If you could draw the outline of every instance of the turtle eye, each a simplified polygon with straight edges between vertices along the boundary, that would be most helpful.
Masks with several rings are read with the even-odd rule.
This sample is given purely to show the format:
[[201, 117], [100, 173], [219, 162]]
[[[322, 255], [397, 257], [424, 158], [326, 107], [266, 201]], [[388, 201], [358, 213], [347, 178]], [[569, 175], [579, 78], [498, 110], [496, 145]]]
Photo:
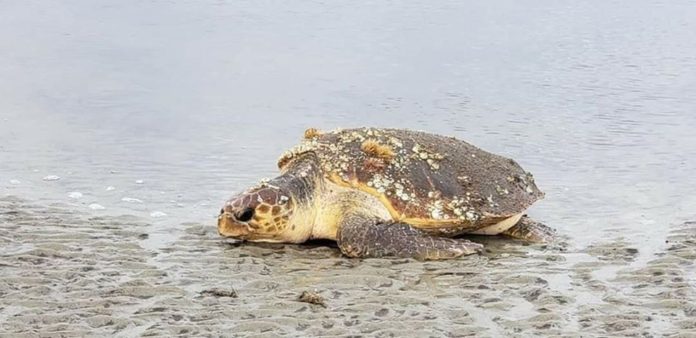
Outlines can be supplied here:
[[252, 208], [245, 208], [241, 213], [237, 215], [237, 219], [242, 222], [246, 222], [252, 219], [252, 218], [254, 214], [254, 209]]
[[220, 213], [221, 215], [224, 214], [225, 210], [224, 212], [224, 208], [220, 210]]

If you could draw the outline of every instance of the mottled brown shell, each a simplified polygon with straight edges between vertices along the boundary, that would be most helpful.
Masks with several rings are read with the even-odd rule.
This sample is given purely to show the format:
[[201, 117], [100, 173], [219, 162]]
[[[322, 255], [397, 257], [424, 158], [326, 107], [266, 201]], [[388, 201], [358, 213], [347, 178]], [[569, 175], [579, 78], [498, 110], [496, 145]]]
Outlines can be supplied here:
[[445, 228], [449, 226], [467, 224], [467, 228], [477, 228], [492, 224], [522, 212], [539, 199], [543, 198], [543, 193], [536, 187], [532, 175], [524, 170], [513, 160], [489, 153], [467, 143], [454, 138], [407, 130], [364, 128], [341, 130], [325, 133], [313, 132], [299, 145], [283, 155], [278, 164], [281, 169], [302, 153], [312, 152], [316, 154], [326, 178], [337, 184], [365, 191], [379, 198], [387, 207], [395, 219], [424, 228]]

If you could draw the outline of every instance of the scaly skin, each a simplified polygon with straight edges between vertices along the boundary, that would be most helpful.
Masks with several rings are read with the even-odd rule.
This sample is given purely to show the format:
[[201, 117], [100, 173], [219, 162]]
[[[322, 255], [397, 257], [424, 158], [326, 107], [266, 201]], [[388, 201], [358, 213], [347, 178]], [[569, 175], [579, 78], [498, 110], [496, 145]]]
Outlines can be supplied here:
[[425, 260], [433, 260], [450, 259], [483, 251], [483, 245], [464, 240], [432, 236], [407, 224], [395, 223], [385, 223], [372, 217], [358, 213], [350, 213], [345, 216], [340, 223], [337, 240], [339, 248], [348, 257], [375, 257], [392, 256]]
[[553, 229], [541, 223], [531, 219], [525, 215], [520, 220], [517, 224], [501, 234], [512, 238], [526, 241], [540, 243], [549, 243], [553, 241], [556, 235]]

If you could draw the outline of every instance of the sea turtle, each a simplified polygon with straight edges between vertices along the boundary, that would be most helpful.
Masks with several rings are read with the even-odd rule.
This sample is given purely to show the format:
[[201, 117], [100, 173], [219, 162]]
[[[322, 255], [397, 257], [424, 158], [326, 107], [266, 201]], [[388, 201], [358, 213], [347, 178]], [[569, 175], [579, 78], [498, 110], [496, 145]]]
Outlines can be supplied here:
[[334, 239], [343, 253], [350, 257], [370, 257], [393, 256], [423, 259], [445, 259], [480, 252], [484, 246], [455, 236], [467, 233], [490, 235], [504, 234], [514, 238], [544, 242], [553, 239], [553, 230], [524, 216], [524, 210], [545, 195], [537, 188], [531, 174], [525, 171], [513, 160], [489, 153], [458, 139], [423, 132], [395, 129], [360, 128], [321, 132], [315, 129], [307, 129], [302, 142], [281, 156], [278, 163], [281, 175], [271, 180], [263, 180], [257, 185], [233, 197], [225, 203], [218, 218], [218, 231], [221, 236], [257, 242], [301, 243], [311, 239]]

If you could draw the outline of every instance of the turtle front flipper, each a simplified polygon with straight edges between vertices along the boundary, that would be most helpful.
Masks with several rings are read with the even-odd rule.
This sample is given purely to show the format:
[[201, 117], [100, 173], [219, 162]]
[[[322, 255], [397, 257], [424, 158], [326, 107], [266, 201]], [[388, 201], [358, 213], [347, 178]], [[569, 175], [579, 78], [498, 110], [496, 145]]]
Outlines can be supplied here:
[[460, 239], [452, 239], [432, 236], [407, 224], [399, 223], [386, 223], [368, 216], [359, 214], [349, 214], [344, 217], [339, 225], [337, 236], [338, 246], [345, 255], [351, 257], [380, 257], [389, 256], [427, 260], [434, 260], [449, 259], [481, 252], [483, 249], [483, 245]]
[[550, 243], [556, 238], [555, 230], [539, 222], [533, 220], [527, 216], [525, 214], [518, 222], [517, 224], [502, 233], [502, 234], [516, 239], [540, 243]]

